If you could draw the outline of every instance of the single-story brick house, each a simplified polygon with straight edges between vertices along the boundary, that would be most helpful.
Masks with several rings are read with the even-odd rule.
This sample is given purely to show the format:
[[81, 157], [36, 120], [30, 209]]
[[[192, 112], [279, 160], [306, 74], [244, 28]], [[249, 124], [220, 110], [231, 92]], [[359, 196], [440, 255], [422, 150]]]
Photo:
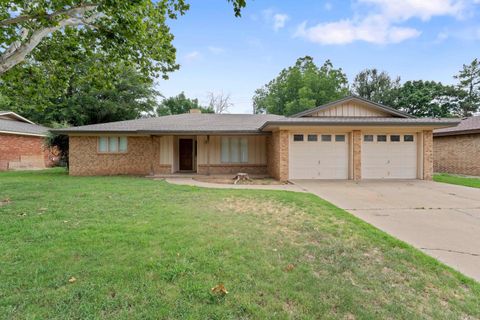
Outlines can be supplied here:
[[196, 112], [184, 114], [67, 128], [56, 132], [69, 134], [70, 148], [70, 175], [110, 175], [123, 174], [146, 175], [173, 174], [179, 172], [188, 172], [202, 174], [233, 174], [239, 172], [254, 174], [267, 174], [279, 180], [298, 179], [386, 179], [391, 178], [414, 179], [431, 179], [433, 171], [433, 145], [432, 133], [434, 129], [456, 125], [460, 121], [453, 119], [416, 118], [392, 108], [352, 96], [288, 117], [275, 115], [203, 114]]
[[0, 171], [12, 169], [39, 169], [48, 167], [54, 163], [55, 157], [44, 145], [44, 141], [45, 137], [48, 133], [49, 128], [38, 125], [27, 119], [11, 111], [0, 111]]
[[462, 120], [457, 126], [453, 127], [438, 129], [434, 131], [434, 171], [457, 174], [480, 176], [480, 116], [474, 116]]

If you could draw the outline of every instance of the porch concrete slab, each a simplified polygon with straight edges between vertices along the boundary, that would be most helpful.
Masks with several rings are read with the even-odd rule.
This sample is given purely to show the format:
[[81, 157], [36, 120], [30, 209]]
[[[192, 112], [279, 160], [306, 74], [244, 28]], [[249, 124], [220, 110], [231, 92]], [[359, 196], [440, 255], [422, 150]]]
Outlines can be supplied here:
[[480, 280], [480, 189], [426, 181], [363, 181], [357, 182], [349, 181], [294, 180], [295, 184], [344, 209], [367, 222], [392, 235], [410, 244], [476, 280]]

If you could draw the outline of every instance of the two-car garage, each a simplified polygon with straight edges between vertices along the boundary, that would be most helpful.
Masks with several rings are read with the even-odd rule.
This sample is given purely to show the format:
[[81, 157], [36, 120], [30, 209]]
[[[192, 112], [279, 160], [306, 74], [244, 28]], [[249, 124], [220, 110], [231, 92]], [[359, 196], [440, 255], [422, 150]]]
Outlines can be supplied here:
[[[298, 132], [290, 134], [289, 141], [289, 179], [353, 179], [353, 144], [352, 133], [339, 133], [323, 132], [319, 133]], [[415, 179], [419, 176], [418, 167], [418, 137], [416, 133], [361, 133], [361, 179]]]

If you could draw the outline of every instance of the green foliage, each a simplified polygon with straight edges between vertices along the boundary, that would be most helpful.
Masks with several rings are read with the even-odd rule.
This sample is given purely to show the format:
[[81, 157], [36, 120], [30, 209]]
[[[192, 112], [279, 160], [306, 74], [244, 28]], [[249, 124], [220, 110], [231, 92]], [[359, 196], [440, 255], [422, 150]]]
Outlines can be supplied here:
[[[107, 56], [111, 62], [120, 60], [129, 61], [140, 71], [145, 75], [166, 77], [169, 72], [178, 69], [175, 59], [176, 51], [172, 44], [173, 36], [167, 23], [168, 19], [177, 19], [178, 15], [183, 15], [189, 7], [185, 0], [136, 0], [132, 1], [116, 0], [13, 0], [0, 2], [0, 53], [6, 53], [5, 58], [10, 57], [10, 49], [28, 54], [36, 45], [49, 37], [61, 37], [64, 30], [73, 29], [77, 31], [76, 36], [73, 40], [80, 46], [87, 41], [90, 45], [89, 50], [100, 52]], [[233, 6], [236, 17], [240, 15], [241, 11], [246, 5], [246, 0], [228, 0]], [[7, 70], [7, 64], [4, 59], [0, 59], [0, 72]], [[14, 65], [24, 58], [15, 59]]]
[[[68, 169], [69, 163], [69, 139], [67, 135], [60, 134], [53, 132], [49, 132], [45, 140], [45, 145], [51, 148], [55, 148], [59, 153], [59, 166], [66, 166]], [[56, 123], [51, 125], [52, 128], [63, 128], [69, 125], [63, 124], [58, 124]]]
[[357, 74], [352, 85], [352, 93], [359, 96], [372, 101], [386, 105], [393, 105], [395, 98], [395, 90], [400, 87], [400, 76], [393, 80], [391, 78], [385, 71], [380, 72], [374, 68], [372, 69], [366, 69]]
[[460, 109], [461, 115], [466, 116], [471, 116], [471, 114], [480, 110], [480, 61], [476, 58], [468, 65], [463, 65], [462, 70], [454, 77], [459, 80], [459, 88], [465, 92], [463, 98], [460, 103]]
[[94, 52], [86, 48], [78, 47], [75, 38], [76, 30], [68, 30], [64, 35], [45, 40], [26, 62], [11, 69], [2, 75], [0, 90], [0, 94], [8, 99], [0, 100], [0, 108], [14, 111], [38, 123], [49, 125], [53, 123], [66, 123], [70, 125], [81, 125], [123, 120], [134, 119], [146, 114], [153, 114], [157, 104], [156, 100], [158, 93], [154, 90], [152, 80], [136, 70], [132, 64], [119, 60], [112, 60], [102, 52]]
[[160, 116], [166, 115], [181, 114], [188, 113], [192, 109], [200, 109], [202, 113], [214, 113], [213, 108], [201, 106], [198, 101], [198, 99], [190, 99], [185, 96], [184, 92], [182, 92], [176, 96], [164, 99], [158, 107], [156, 113]]
[[256, 113], [267, 113], [283, 115], [290, 115], [342, 98], [348, 94], [347, 83], [348, 82], [346, 76], [341, 69], [335, 69], [329, 59], [320, 67], [316, 66], [311, 57], [307, 56], [297, 60], [294, 66], [288, 68], [281, 71], [279, 75], [262, 88], [256, 90], [253, 100]]
[[[92, 46], [88, 50], [99, 51], [108, 56], [109, 61], [130, 60], [144, 75], [161, 75], [165, 77], [167, 73], [179, 68], [175, 61], [175, 49], [172, 44], [173, 37], [167, 24], [167, 19], [176, 19], [178, 14], [183, 14], [189, 7], [184, 0], [168, 0], [156, 1], [138, 0], [134, 1], [112, 0], [87, 1], [81, 0], [35, 0], [31, 1], [13, 0], [0, 4], [0, 20], [13, 18], [11, 11], [20, 12], [20, 17], [26, 17], [15, 23], [3, 26], [0, 35], [0, 48], [5, 49], [15, 41], [25, 42], [18, 31], [21, 27], [28, 29], [30, 37], [36, 32], [55, 25], [69, 17], [63, 13], [72, 8], [79, 8], [91, 5], [95, 8], [82, 15], [82, 19], [92, 15], [100, 15], [92, 22], [84, 25], [64, 28], [76, 30], [75, 37], [71, 39], [75, 45], [81, 46], [86, 42]], [[52, 34], [53, 38], [62, 36], [62, 32], [58, 31]]]
[[444, 85], [439, 82], [418, 80], [420, 81], [407, 81], [399, 88], [392, 91], [390, 95], [395, 97], [391, 106], [418, 117], [449, 117], [458, 114], [459, 100], [464, 93], [453, 86]]

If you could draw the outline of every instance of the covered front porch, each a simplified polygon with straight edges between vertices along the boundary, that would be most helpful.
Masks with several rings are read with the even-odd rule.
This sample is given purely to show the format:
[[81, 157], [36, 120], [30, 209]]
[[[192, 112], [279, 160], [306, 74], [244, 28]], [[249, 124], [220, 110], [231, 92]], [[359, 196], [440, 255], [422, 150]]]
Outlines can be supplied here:
[[263, 177], [268, 176], [267, 165], [267, 141], [269, 137], [266, 135], [245, 135], [241, 136], [235, 135], [161, 135], [152, 137], [158, 143], [153, 143], [158, 149], [154, 151], [156, 160], [152, 171], [152, 175], [158, 177], [182, 176], [188, 177], [204, 175], [204, 176], [217, 175], [231, 176], [243, 171], [254, 177]]

